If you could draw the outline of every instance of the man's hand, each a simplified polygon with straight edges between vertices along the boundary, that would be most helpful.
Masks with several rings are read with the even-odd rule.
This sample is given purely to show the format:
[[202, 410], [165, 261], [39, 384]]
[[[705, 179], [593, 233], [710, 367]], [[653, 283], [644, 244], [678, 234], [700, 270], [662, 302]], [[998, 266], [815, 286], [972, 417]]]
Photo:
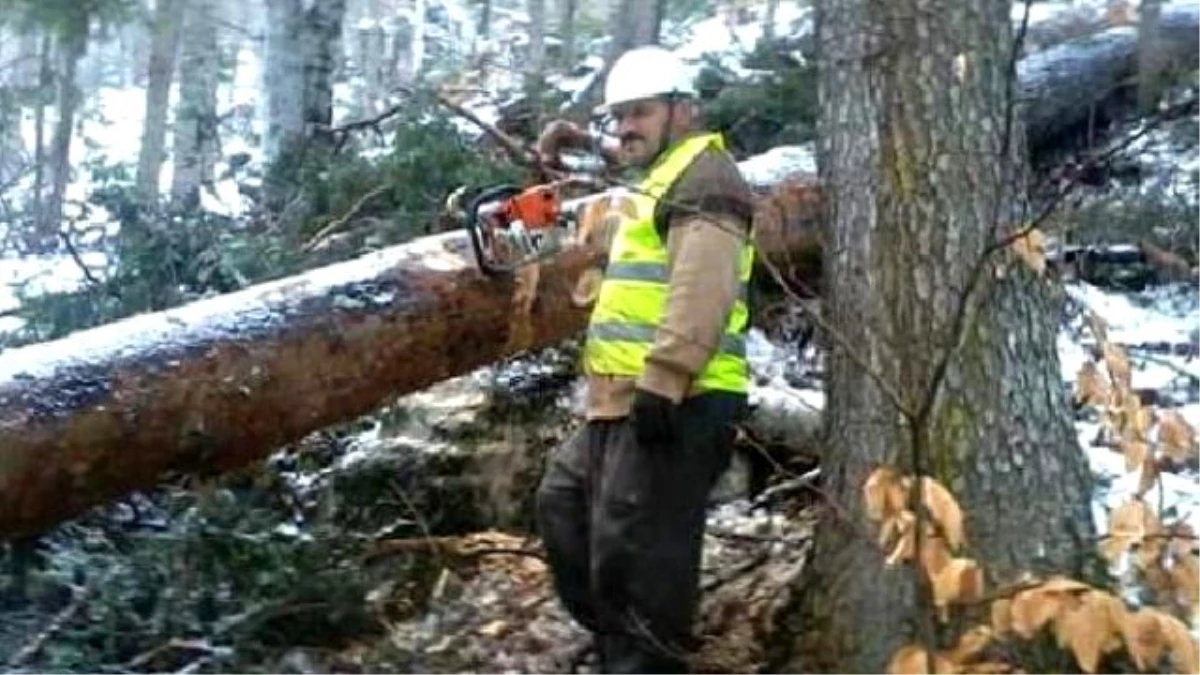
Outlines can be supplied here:
[[559, 154], [562, 150], [570, 148], [587, 148], [591, 138], [586, 131], [570, 121], [562, 120], [554, 120], [547, 125], [535, 143], [535, 149], [541, 162], [549, 167], [563, 169]]
[[645, 445], [654, 445], [672, 442], [677, 435], [677, 424], [678, 406], [669, 399], [652, 392], [640, 388], [635, 391], [631, 414], [635, 435], [639, 443]]

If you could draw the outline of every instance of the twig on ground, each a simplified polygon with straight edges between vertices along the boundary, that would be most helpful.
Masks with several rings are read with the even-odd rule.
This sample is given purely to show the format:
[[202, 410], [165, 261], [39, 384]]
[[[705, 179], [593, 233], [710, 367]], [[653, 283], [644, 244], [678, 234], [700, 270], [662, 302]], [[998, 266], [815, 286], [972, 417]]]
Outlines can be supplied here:
[[38, 634], [10, 657], [7, 663], [7, 668], [14, 670], [21, 667], [36, 656], [51, 638], [58, 634], [80, 611], [91, 593], [91, 586], [71, 585], [71, 599], [66, 606], [55, 615]]
[[792, 492], [812, 488], [820, 475], [820, 466], [801, 475], [765, 489], [753, 502], [753, 506], [757, 507], [765, 505], [775, 498]]

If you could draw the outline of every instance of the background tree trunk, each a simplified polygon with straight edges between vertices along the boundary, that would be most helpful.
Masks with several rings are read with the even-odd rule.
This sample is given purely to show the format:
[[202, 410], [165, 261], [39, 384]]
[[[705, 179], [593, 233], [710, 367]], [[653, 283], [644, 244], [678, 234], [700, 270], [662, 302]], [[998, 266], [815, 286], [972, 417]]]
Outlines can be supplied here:
[[157, 199], [159, 187], [159, 175], [163, 159], [170, 88], [174, 78], [180, 25], [185, 0], [158, 0], [155, 10], [151, 48], [147, 70], [147, 86], [144, 124], [137, 169], [136, 184], [140, 198], [149, 204]]
[[561, 14], [559, 30], [562, 46], [560, 60], [560, 68], [564, 71], [569, 71], [575, 66], [576, 16], [578, 5], [578, 0], [559, 0]]
[[[825, 335], [829, 358], [823, 475], [831, 503], [818, 529], [812, 573], [789, 620], [795, 639], [785, 672], [882, 672], [898, 646], [933, 633], [931, 621], [918, 620], [915, 586], [908, 567], [883, 569], [884, 554], [864, 513], [861, 488], [870, 471], [884, 463], [908, 470], [935, 476], [954, 492], [966, 512], [967, 554], [982, 561], [995, 580], [1008, 581], [1021, 570], [1080, 572], [1094, 528], [1089, 512], [1090, 475], [1074, 434], [1055, 341], [1059, 299], [1051, 285], [1025, 270], [1007, 251], [992, 258], [963, 316], [958, 309], [984, 249], [1021, 223], [1012, 205], [1023, 202], [1015, 186], [1023, 150], [1008, 78], [1013, 43], [1008, 5], [981, 0], [934, 8], [925, 1], [823, 0], [817, 7], [817, 43], [821, 46], [819, 180], [828, 189], [823, 295], [831, 335]], [[940, 362], [949, 345], [955, 350], [943, 375]], [[936, 398], [926, 398], [934, 382], [941, 383]]]
[[174, 124], [173, 167], [171, 190], [172, 200], [178, 205], [190, 208], [198, 203], [201, 185], [211, 182], [217, 152], [218, 134], [216, 115], [217, 89], [220, 65], [216, 29], [217, 9], [215, 0], [188, 0], [184, 19], [185, 31], [180, 62], [180, 89]]
[[89, 16], [81, 9], [64, 30], [57, 45], [58, 71], [57, 117], [49, 161], [52, 178], [49, 198], [43, 205], [37, 236], [37, 244], [43, 246], [55, 246], [57, 240], [67, 188], [71, 177], [70, 150], [76, 113], [80, 102], [80, 95], [76, 75], [80, 61], [87, 51], [89, 30]]
[[304, 134], [304, 99], [305, 89], [304, 56], [301, 46], [302, 4], [297, 0], [267, 0], [267, 30], [265, 63], [264, 67], [267, 116], [264, 138], [264, 161], [269, 163], [275, 160], [286, 145]]
[[1138, 30], [1138, 108], [1143, 114], [1152, 112], [1160, 99], [1163, 90], [1164, 62], [1162, 51], [1156, 35], [1161, 17], [1162, 0], [1142, 0], [1139, 9], [1140, 20]]

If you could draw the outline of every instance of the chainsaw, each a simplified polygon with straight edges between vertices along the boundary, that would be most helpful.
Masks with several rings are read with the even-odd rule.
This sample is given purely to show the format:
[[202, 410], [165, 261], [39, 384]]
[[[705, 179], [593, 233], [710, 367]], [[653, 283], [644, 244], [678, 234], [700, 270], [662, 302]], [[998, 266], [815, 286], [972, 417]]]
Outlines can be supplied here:
[[[563, 163], [572, 173], [555, 180], [523, 187], [509, 184], [490, 187], [478, 190], [462, 209], [454, 208], [466, 192], [462, 187], [447, 199], [447, 207], [459, 212], [470, 238], [477, 264], [486, 275], [510, 274], [520, 268], [549, 259], [566, 249], [577, 235], [581, 206], [604, 195], [604, 183], [599, 177], [605, 167], [599, 157], [563, 155]], [[569, 193], [577, 193], [582, 190], [586, 192], [581, 196], [566, 198]]]

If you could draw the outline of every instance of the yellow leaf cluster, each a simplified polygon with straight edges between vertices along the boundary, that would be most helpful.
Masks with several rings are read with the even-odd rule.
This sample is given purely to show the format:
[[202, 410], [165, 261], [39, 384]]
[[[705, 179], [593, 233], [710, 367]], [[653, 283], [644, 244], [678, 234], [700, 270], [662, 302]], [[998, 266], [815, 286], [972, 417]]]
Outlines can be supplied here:
[[[1162, 529], [1157, 517], [1147, 504], [1138, 498], [1119, 505], [1109, 514], [1109, 533], [1100, 546], [1102, 555], [1111, 563], [1115, 561], [1135, 544], [1142, 544], [1148, 535], [1154, 537], [1160, 534]], [[1161, 541], [1157, 539], [1152, 539], [1145, 548], [1153, 549]]]
[[895, 651], [887, 667], [887, 672], [892, 674], [941, 673], [971, 673], [975, 674], [998, 673], [1017, 673], [1022, 672], [1003, 662], [992, 660], [975, 660], [993, 640], [994, 634], [990, 627], [983, 625], [978, 625], [964, 632], [953, 648], [932, 653], [928, 650], [916, 644], [908, 644]]
[[[930, 477], [920, 477], [921, 505], [932, 523], [921, 521], [922, 533], [919, 565], [931, 582], [934, 604], [943, 623], [948, 620], [949, 606], [954, 603], [974, 602], [982, 596], [984, 579], [982, 569], [973, 559], [952, 555], [965, 544], [964, 519], [960, 506], [946, 487]], [[911, 476], [902, 476], [891, 467], [881, 467], [873, 471], [864, 483], [863, 494], [867, 514], [871, 519], [881, 522], [878, 545], [889, 552], [885, 560], [889, 566], [911, 560], [918, 555], [916, 541], [918, 517], [908, 506], [910, 493], [916, 486]]]
[[1010, 246], [1014, 253], [1029, 267], [1039, 275], [1044, 273], [1046, 266], [1045, 235], [1038, 228], [1029, 228], [1013, 239]]
[[[1124, 350], [1108, 341], [1106, 323], [1093, 312], [1086, 318], [1099, 343], [1104, 371], [1094, 361], [1083, 364], [1076, 381], [1076, 402], [1098, 408], [1128, 471], [1141, 471], [1137, 495], [1110, 513], [1108, 534], [1100, 544], [1101, 553], [1111, 564], [1128, 553], [1158, 597], [1159, 606], [1130, 611], [1117, 596], [1061, 575], [1040, 581], [1024, 581], [1015, 589], [983, 604], [990, 610], [990, 622], [964, 632], [953, 649], [934, 651], [920, 644], [907, 644], [896, 652], [887, 665], [888, 673], [1014, 672], [1009, 664], [994, 660], [976, 660], [992, 642], [1008, 638], [1032, 639], [1044, 630], [1053, 635], [1059, 647], [1072, 654], [1084, 672], [1097, 673], [1105, 656], [1123, 649], [1141, 671], [1169, 668], [1181, 673], [1200, 673], [1200, 644], [1176, 612], [1194, 617], [1200, 606], [1200, 560], [1195, 533], [1185, 524], [1165, 525], [1143, 498], [1167, 466], [1159, 461], [1160, 454], [1181, 465], [1200, 457], [1196, 431], [1176, 410], [1159, 413], [1143, 405], [1132, 387], [1132, 366]], [[863, 486], [866, 514], [880, 525], [879, 545], [888, 551], [887, 564], [894, 565], [917, 557], [916, 536], [921, 527], [920, 568], [929, 576], [933, 605], [945, 623], [950, 605], [982, 601], [985, 575], [978, 561], [955, 554], [965, 545], [963, 512], [950, 492], [933, 478], [920, 477], [922, 517], [912, 510], [914, 479], [885, 466], [872, 472]], [[1012, 250], [1038, 272], [1044, 269], [1044, 237], [1033, 229], [1014, 241]]]
[[1200, 448], [1198, 448], [1196, 431], [1182, 416], [1177, 410], [1170, 410], [1159, 416], [1158, 439], [1160, 445], [1172, 460], [1181, 464], [1194, 461], [1200, 453]]
[[1169, 655], [1176, 672], [1194, 673], [1200, 670], [1200, 646], [1181, 620], [1158, 609], [1146, 608], [1131, 613], [1116, 596], [1078, 581], [1060, 576], [1021, 590], [1011, 597], [996, 600], [991, 607], [991, 630], [996, 637], [1015, 635], [1028, 640], [1044, 629], [1051, 629], [1059, 646], [1070, 651], [1085, 672], [1097, 673], [1102, 657], [1124, 648], [1141, 670], [1157, 669], [1163, 655]]
[[[864, 483], [863, 492], [864, 502], [868, 517], [880, 523], [879, 545], [889, 552], [886, 561], [890, 566], [912, 559], [916, 554], [917, 516], [908, 506], [910, 493], [914, 488], [913, 477], [903, 476], [890, 467], [881, 467], [873, 471]], [[922, 522], [921, 565], [936, 585], [938, 575], [953, 561], [951, 553], [965, 545], [964, 521], [961, 509], [949, 490], [932, 478], [922, 476], [920, 484], [922, 506], [935, 526]], [[958, 588], [947, 578], [942, 582], [945, 589]], [[964, 577], [963, 582], [968, 584], [972, 580]], [[952, 594], [946, 598], [960, 597]]]
[[1142, 499], [1160, 479], [1160, 471], [1169, 467], [1161, 461], [1166, 458], [1178, 465], [1193, 464], [1200, 455], [1196, 431], [1176, 410], [1156, 412], [1143, 404], [1131, 387], [1131, 365], [1124, 350], [1108, 341], [1107, 326], [1096, 313], [1089, 313], [1087, 321], [1100, 346], [1105, 372], [1101, 372], [1095, 363], [1089, 361], [1080, 369], [1076, 381], [1076, 402], [1100, 408], [1102, 421], [1115, 440], [1114, 449], [1123, 455], [1126, 472], [1140, 471], [1138, 487], [1133, 499], [1113, 510], [1109, 518], [1109, 533], [1100, 543], [1100, 554], [1112, 564], [1131, 551], [1135, 566], [1162, 606], [1186, 616], [1195, 616], [1200, 606], [1200, 559], [1194, 551], [1196, 538], [1187, 525], [1165, 526], [1157, 515]]

